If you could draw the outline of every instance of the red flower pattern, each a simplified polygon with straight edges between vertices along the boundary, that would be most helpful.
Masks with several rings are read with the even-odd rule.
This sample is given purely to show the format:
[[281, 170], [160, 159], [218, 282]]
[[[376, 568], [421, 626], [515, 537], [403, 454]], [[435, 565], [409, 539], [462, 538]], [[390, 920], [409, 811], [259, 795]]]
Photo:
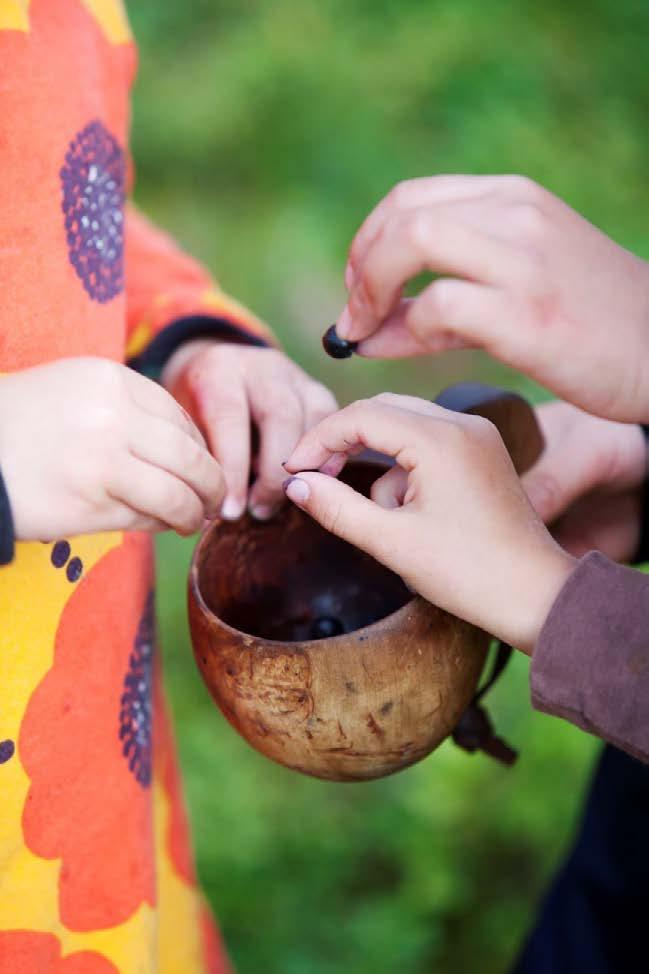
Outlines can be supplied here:
[[125, 754], [126, 743], [119, 733], [126, 676], [133, 671], [133, 655], [142, 632], [152, 578], [152, 561], [147, 538], [130, 534], [119, 548], [112, 550], [81, 580], [66, 606], [58, 628], [53, 665], [30, 699], [19, 737], [20, 758], [32, 783], [22, 819], [26, 845], [38, 856], [62, 859], [59, 887], [61, 921], [71, 930], [86, 931], [116, 925], [127, 920], [143, 901], [154, 904], [154, 862], [152, 812], [149, 788], [133, 772], [131, 752]]
[[52, 934], [21, 931], [0, 932], [0, 974], [75, 974], [119, 974], [117, 968], [105, 957], [93, 951], [76, 952], [62, 958], [59, 940]]

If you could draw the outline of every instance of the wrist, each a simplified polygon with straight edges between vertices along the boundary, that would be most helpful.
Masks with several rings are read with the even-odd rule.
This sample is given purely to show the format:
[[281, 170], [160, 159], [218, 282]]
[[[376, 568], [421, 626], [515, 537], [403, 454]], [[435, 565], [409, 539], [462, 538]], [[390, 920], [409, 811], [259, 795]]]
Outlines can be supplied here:
[[161, 373], [160, 382], [167, 390], [171, 390], [184, 371], [196, 355], [217, 344], [223, 344], [223, 340], [217, 337], [211, 338], [200, 338], [187, 341], [178, 347], [172, 354], [165, 365]]
[[500, 631], [494, 634], [527, 655], [531, 656], [543, 626], [558, 595], [577, 564], [577, 560], [550, 539], [550, 543], [534, 554], [529, 554], [516, 572], [509, 595], [511, 610]]

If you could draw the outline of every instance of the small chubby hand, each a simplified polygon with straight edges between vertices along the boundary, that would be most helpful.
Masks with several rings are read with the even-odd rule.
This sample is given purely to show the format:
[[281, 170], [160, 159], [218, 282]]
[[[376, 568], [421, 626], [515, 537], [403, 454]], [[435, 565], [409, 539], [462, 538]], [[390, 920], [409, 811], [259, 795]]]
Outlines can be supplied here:
[[198, 530], [206, 517], [215, 517], [225, 491], [222, 471], [190, 417], [165, 389], [121, 364], [97, 357], [67, 358], [0, 377], [0, 466], [9, 497], [17, 539], [48, 541], [64, 536], [115, 530], [163, 530], [171, 528], [186, 536]]
[[[554, 541], [527, 498], [497, 429], [483, 417], [454, 413], [418, 398], [388, 394], [350, 405], [322, 421], [303, 437], [285, 467], [293, 476], [284, 484], [288, 497], [330, 531], [371, 554], [402, 577], [410, 587], [430, 601], [527, 652], [531, 652], [547, 612], [575, 563]], [[375, 483], [369, 500], [329, 474], [361, 447], [374, 449], [394, 458], [397, 465]]]
[[[223, 343], [212, 340], [199, 340], [181, 347], [170, 360], [162, 376], [163, 383], [187, 410], [204, 433], [213, 454], [223, 468], [227, 490], [221, 513], [224, 518], [237, 519], [248, 508], [257, 519], [270, 518], [284, 498], [281, 485], [285, 475], [282, 465], [301, 436], [316, 423], [337, 409], [337, 403], [333, 395], [322, 385], [311, 378], [279, 350]], [[258, 432], [259, 445], [256, 469], [252, 469], [252, 427]], [[251, 473], [256, 475], [250, 488]]]

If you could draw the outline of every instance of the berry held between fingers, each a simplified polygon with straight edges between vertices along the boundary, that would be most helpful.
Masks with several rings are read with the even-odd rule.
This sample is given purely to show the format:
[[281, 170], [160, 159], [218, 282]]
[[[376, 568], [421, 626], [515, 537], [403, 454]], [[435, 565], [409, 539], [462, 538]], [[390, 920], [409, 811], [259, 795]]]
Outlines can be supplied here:
[[329, 356], [336, 359], [342, 359], [349, 358], [356, 351], [358, 343], [348, 341], [340, 337], [337, 333], [335, 324], [328, 329], [323, 337], [322, 342], [324, 349]]

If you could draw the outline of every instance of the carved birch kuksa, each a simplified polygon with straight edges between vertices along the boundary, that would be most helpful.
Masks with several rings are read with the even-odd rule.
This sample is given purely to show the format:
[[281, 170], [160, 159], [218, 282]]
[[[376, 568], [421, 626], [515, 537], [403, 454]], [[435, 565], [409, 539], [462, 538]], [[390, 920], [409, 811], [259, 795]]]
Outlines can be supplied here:
[[[298, 508], [288, 504], [271, 522], [257, 522], [247, 516], [238, 522], [214, 522], [201, 537], [194, 554], [189, 576], [189, 618], [195, 657], [205, 683], [224, 716], [253, 747], [276, 762], [309, 775], [339, 781], [361, 781], [391, 774], [425, 757], [451, 733], [476, 690], [490, 642], [489, 635], [411, 594], [400, 579], [366, 554], [329, 534]], [[528, 467], [542, 450], [542, 439], [532, 409], [518, 396], [464, 385], [447, 391], [438, 401], [449, 407], [488, 415], [498, 426], [520, 473]], [[377, 462], [352, 462], [342, 475], [353, 487], [367, 495], [373, 481], [386, 469]]]

